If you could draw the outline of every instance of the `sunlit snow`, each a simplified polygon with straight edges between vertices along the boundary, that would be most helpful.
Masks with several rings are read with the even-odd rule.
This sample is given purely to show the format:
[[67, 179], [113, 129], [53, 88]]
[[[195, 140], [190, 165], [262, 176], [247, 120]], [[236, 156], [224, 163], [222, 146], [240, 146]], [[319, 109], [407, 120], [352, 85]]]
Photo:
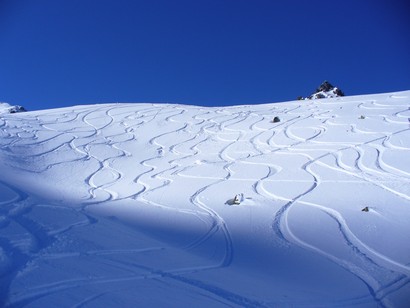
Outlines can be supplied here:
[[213, 108], [170, 104], [104, 104], [0, 115], [0, 305], [8, 307], [251, 307], [312, 306], [405, 307], [410, 303], [410, 92], [404, 92], [256, 105]]

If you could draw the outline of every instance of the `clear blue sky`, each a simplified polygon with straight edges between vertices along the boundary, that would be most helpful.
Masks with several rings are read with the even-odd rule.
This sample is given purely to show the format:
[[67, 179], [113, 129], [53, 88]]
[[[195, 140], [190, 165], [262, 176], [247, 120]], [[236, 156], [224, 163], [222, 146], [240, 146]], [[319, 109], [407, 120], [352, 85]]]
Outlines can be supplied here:
[[342, 1], [248, 0], [94, 0], [0, 0], [0, 101], [22, 105], [31, 110], [105, 102], [169, 102], [209, 106], [247, 104], [293, 100], [299, 95], [308, 96], [323, 80], [328, 80], [350, 95], [410, 90], [410, 14], [405, 0], [346, 0]]

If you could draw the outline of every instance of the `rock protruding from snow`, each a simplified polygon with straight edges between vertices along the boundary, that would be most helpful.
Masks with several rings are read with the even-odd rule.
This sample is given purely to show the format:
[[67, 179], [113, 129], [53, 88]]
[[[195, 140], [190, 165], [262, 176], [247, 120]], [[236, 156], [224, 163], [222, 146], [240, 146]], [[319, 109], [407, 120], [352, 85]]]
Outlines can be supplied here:
[[12, 106], [7, 103], [1, 102], [0, 103], [0, 114], [8, 113], [12, 113], [25, 112], [27, 111], [24, 107], [17, 105]]
[[316, 99], [327, 98], [340, 97], [344, 96], [344, 94], [339, 88], [334, 86], [327, 81], [324, 81], [316, 90], [315, 92], [306, 98], [307, 99]]

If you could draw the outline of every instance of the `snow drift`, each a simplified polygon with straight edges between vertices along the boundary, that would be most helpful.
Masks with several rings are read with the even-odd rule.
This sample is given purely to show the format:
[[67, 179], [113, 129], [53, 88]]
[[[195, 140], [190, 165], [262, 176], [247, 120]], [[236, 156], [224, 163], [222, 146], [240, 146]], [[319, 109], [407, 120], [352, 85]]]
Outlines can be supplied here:
[[405, 307], [410, 301], [410, 91], [404, 92], [257, 105], [213, 108], [166, 104], [104, 104], [0, 115], [0, 301], [3, 306], [45, 307], [160, 306], [236, 306], [240, 307], [305, 306]]

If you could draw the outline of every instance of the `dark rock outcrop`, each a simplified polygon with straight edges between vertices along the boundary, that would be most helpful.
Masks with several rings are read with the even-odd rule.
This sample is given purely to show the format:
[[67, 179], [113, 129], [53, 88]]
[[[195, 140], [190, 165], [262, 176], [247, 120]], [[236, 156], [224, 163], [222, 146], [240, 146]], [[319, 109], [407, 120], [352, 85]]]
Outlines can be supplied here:
[[274, 123], [276, 123], [280, 122], [280, 118], [277, 116], [276, 115], [272, 121]]
[[24, 107], [17, 105], [12, 106], [6, 103], [0, 103], [0, 114], [3, 113], [8, 113], [12, 114], [14, 113], [25, 112], [27, 111]]
[[316, 91], [305, 99], [318, 99], [325, 98], [340, 97], [344, 96], [344, 94], [339, 88], [334, 86], [330, 83], [327, 81], [325, 81], [315, 90]]
[[16, 105], [17, 106], [13, 106], [9, 109], [9, 113], [10, 113], [26, 112], [27, 111], [24, 107]]

